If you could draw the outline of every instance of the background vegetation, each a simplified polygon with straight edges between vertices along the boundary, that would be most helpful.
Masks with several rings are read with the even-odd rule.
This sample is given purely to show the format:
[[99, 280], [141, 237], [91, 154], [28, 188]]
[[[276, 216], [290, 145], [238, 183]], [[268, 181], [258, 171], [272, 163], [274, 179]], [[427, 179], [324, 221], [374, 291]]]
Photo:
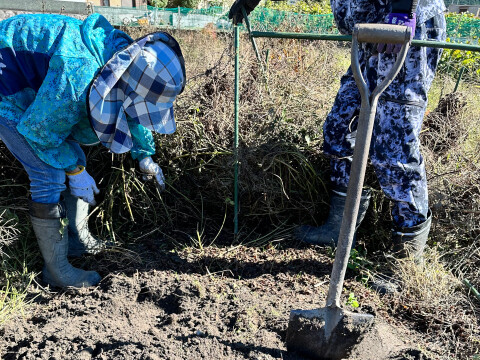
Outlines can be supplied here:
[[265, 7], [277, 10], [286, 11], [297, 13], [312, 14], [330, 14], [332, 13], [329, 0], [311, 1], [299, 1], [294, 4], [290, 4], [286, 1], [279, 1], [267, 0], [265, 3]]

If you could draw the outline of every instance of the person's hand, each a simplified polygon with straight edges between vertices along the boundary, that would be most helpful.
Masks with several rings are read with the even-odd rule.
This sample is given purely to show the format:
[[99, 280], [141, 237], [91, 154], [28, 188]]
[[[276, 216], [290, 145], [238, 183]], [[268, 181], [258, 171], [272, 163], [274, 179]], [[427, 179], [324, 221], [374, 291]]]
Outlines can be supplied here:
[[260, 0], [236, 0], [230, 9], [229, 14], [229, 19], [232, 19], [234, 24], [237, 25], [238, 23], [242, 23], [243, 19], [242, 6], [245, 10], [247, 15], [249, 15], [252, 10], [259, 4]]
[[93, 206], [96, 205], [94, 194], [99, 194], [100, 192], [96, 185], [95, 181], [88, 173], [84, 167], [79, 165], [75, 171], [71, 173], [66, 173], [68, 177], [69, 181], [69, 186], [71, 194], [76, 197], [79, 198]]
[[[398, 13], [390, 13], [387, 17], [386, 24], [401, 25], [409, 27], [411, 30], [411, 41], [415, 35], [416, 21], [416, 14], [414, 13], [412, 19], [408, 14]], [[384, 44], [382, 43], [377, 45], [377, 51], [380, 53], [384, 53], [388, 54], [401, 52], [402, 44]]]
[[162, 170], [158, 164], [154, 162], [151, 157], [146, 157], [139, 162], [139, 166], [141, 171], [144, 175], [143, 176], [143, 180], [147, 181], [154, 178], [158, 185], [160, 191], [165, 190], [165, 178]]

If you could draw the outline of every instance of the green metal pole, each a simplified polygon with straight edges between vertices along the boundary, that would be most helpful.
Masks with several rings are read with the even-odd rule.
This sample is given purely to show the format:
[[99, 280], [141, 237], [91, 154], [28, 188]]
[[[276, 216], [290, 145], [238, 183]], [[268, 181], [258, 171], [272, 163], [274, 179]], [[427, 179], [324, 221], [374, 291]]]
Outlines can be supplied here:
[[247, 14], [244, 8], [242, 6], [242, 13], [244, 17], [246, 26], [251, 40], [254, 51], [258, 61], [262, 67], [262, 60], [259, 53], [258, 48], [256, 44], [255, 39], [251, 34], [252, 34], [250, 22]]
[[[319, 40], [347, 41], [351, 41], [352, 37], [349, 35], [321, 34], [301, 33], [275, 32], [268, 32], [252, 31], [251, 35], [252, 37], [277, 38], [296, 39]], [[480, 45], [463, 44], [444, 42], [413, 40], [411, 45], [413, 46], [450, 49], [480, 52]]]
[[463, 282], [471, 291], [476, 298], [480, 301], [480, 294], [476, 288], [468, 281], [470, 280], [464, 279]]
[[454, 89], [453, 92], [456, 92], [458, 88], [463, 74], [465, 70], [465, 67], [462, 67], [460, 71], [459, 76], [458, 76], [456, 84]]
[[320, 34], [304, 33], [299, 33], [277, 32], [270, 32], [252, 31], [251, 36], [253, 37], [276, 38], [297, 39], [320, 40], [324, 40], [347, 41], [351, 41], [352, 37], [349, 35]]
[[238, 155], [238, 146], [239, 142], [238, 137], [239, 109], [239, 74], [240, 70], [239, 59], [239, 50], [240, 44], [239, 33], [239, 29], [236, 24], [234, 27], [234, 40], [235, 62], [235, 74], [234, 97], [234, 235], [236, 236], [238, 233], [238, 214], [239, 210], [238, 187], [239, 162]]

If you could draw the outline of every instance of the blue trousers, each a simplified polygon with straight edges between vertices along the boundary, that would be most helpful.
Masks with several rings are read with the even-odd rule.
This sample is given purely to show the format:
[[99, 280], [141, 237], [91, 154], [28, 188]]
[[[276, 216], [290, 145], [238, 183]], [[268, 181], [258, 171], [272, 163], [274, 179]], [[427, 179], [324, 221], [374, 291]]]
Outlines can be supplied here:
[[[428, 213], [428, 194], [424, 160], [420, 152], [419, 136], [427, 103], [427, 93], [431, 86], [442, 50], [422, 47], [411, 47], [409, 51], [404, 65], [397, 77], [381, 96], [378, 104], [370, 152], [370, 160], [374, 168], [380, 184], [386, 196], [393, 201], [392, 213], [394, 224], [399, 227], [412, 227], [425, 221]], [[345, 188], [348, 184], [351, 164], [355, 142], [358, 115], [360, 108], [361, 98], [351, 70], [350, 68], [341, 80], [341, 86], [331, 110], [325, 122], [323, 130], [324, 141], [323, 150], [326, 155], [331, 158], [331, 180], [334, 187]], [[360, 51], [361, 68], [370, 90], [374, 89], [391, 69], [396, 58], [394, 54], [377, 54], [373, 45], [366, 45]], [[444, 41], [446, 36], [446, 23], [442, 13], [417, 26], [415, 38], [421, 40]]]
[[[60, 194], [66, 189], [65, 180], [66, 176], [64, 170], [56, 169], [40, 160], [26, 140], [17, 130], [15, 122], [0, 116], [0, 140], [3, 141], [9, 150], [20, 162], [28, 174], [30, 181], [30, 188], [32, 201], [40, 203], [53, 204], [60, 202]], [[78, 154], [79, 164], [86, 166], [86, 161], [84, 153], [77, 142], [70, 142]], [[18, 114], [19, 118], [23, 115], [23, 110], [19, 109]]]

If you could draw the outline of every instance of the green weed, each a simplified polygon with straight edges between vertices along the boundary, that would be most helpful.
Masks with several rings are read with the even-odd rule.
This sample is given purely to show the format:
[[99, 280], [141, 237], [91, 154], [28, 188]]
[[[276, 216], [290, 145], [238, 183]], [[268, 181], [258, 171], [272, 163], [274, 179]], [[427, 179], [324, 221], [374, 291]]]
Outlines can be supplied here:
[[346, 302], [347, 307], [348, 306], [351, 306], [355, 308], [358, 308], [360, 306], [358, 302], [356, 297], [355, 297], [354, 293], [349, 293], [349, 296]]

